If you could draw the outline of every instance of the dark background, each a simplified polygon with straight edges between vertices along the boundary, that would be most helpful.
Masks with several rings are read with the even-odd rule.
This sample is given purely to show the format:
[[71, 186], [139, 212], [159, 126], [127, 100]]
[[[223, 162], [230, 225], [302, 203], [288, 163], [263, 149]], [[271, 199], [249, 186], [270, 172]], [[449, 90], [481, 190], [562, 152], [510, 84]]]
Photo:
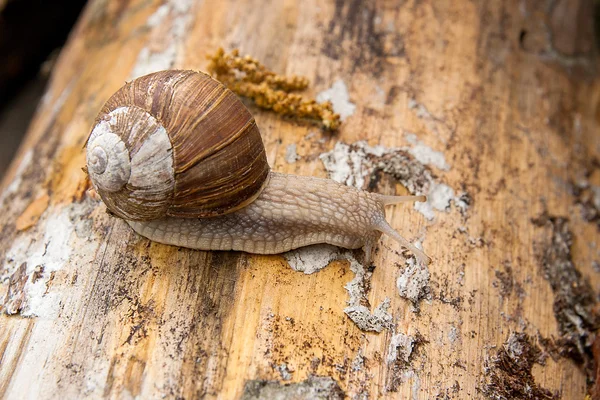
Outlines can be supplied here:
[[0, 181], [13, 157], [36, 109], [41, 96], [44, 92], [54, 62], [74, 25], [86, 2], [85, 0], [0, 0]]

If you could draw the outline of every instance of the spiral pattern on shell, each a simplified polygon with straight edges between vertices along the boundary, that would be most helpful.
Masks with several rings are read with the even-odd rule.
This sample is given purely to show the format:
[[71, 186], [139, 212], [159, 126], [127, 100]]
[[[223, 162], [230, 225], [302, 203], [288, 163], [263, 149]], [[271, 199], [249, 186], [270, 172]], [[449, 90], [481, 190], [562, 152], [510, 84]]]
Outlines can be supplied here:
[[166, 216], [185, 217], [209, 217], [232, 212], [246, 205], [258, 196], [268, 176], [269, 168], [260, 133], [252, 116], [236, 95], [206, 74], [190, 71], [162, 71], [138, 78], [118, 90], [106, 103], [97, 117], [86, 146], [88, 172], [93, 185], [111, 212], [120, 217], [131, 220], [149, 220]]

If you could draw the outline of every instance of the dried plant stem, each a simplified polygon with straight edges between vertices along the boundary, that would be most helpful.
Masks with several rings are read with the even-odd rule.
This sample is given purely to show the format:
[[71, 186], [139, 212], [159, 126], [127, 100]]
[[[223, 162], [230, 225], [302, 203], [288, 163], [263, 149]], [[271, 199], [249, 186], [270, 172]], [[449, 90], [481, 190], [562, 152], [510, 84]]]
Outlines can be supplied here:
[[340, 116], [334, 112], [330, 102], [318, 103], [312, 99], [305, 99], [302, 95], [292, 92], [305, 89], [310, 84], [306, 78], [294, 75], [290, 76], [278, 75], [269, 70], [255, 59], [249, 56], [240, 56], [237, 49], [228, 54], [220, 47], [215, 54], [209, 57], [210, 61], [209, 72], [236, 94], [251, 99], [259, 107], [270, 110], [280, 114], [302, 119], [318, 120], [326, 129], [335, 130], [340, 126]]

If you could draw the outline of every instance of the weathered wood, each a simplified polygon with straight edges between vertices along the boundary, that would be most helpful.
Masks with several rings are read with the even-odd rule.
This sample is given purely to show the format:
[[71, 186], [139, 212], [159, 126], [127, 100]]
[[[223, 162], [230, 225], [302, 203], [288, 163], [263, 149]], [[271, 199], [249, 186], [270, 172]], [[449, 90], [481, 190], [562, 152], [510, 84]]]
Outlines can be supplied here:
[[[62, 53], [45, 96], [24, 143], [3, 184], [0, 253], [4, 280], [0, 290], [4, 306], [0, 322], [0, 397], [11, 398], [242, 397], [270, 393], [345, 393], [348, 397], [393, 398], [480, 398], [520, 394], [526, 383], [538, 397], [559, 394], [565, 399], [582, 398], [587, 391], [584, 362], [592, 369], [590, 348], [597, 322], [594, 309], [599, 285], [598, 219], [600, 91], [588, 2], [418, 1], [226, 1], [220, 2], [91, 0]], [[455, 191], [433, 194], [449, 210], [421, 209], [431, 220], [409, 206], [391, 207], [388, 216], [394, 227], [413, 240], [419, 240], [433, 261], [427, 273], [418, 269], [408, 280], [417, 293], [399, 292], [395, 280], [410, 273], [398, 245], [384, 237], [375, 253], [373, 274], [367, 273], [353, 305], [366, 305], [372, 310], [389, 297], [392, 320], [380, 333], [362, 331], [344, 312], [350, 298], [345, 287], [361, 270], [345, 256], [310, 276], [292, 270], [284, 257], [193, 251], [149, 242], [133, 233], [124, 222], [108, 215], [100, 202], [86, 194], [83, 146], [93, 120], [105, 100], [127, 80], [150, 71], [168, 68], [206, 69], [206, 56], [220, 47], [238, 47], [278, 72], [308, 76], [311, 96], [326, 90], [341, 79], [356, 107], [335, 135], [251, 107], [263, 134], [270, 163], [276, 171], [326, 176], [320, 156], [341, 143], [351, 144], [361, 140], [387, 148], [366, 156], [364, 144], [338, 148], [339, 154], [353, 150], [367, 174], [363, 186], [387, 194], [422, 188]], [[398, 165], [421, 170], [417, 180], [402, 175]], [[262, 380], [304, 384], [285, 388]], [[550, 357], [542, 365], [537, 346]], [[571, 349], [572, 358], [557, 353]], [[307, 381], [310, 374], [326, 378]]]

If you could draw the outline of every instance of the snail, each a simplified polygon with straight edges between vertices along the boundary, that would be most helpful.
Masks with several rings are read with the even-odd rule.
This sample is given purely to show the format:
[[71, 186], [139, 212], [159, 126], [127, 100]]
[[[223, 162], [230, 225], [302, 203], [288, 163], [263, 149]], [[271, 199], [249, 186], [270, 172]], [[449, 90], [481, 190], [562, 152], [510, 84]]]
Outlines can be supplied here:
[[373, 246], [384, 232], [412, 252], [422, 263], [429, 263], [429, 257], [394, 230], [386, 221], [384, 206], [407, 201], [425, 201], [425, 196], [388, 196], [364, 191], [327, 179], [285, 174], [272, 171], [268, 164], [262, 139], [254, 118], [235, 94], [207, 74], [185, 70], [167, 70], [140, 77], [126, 84], [109, 99], [99, 113], [86, 143], [87, 171], [93, 186], [111, 213], [125, 220], [139, 234], [157, 242], [202, 250], [231, 250], [262, 254], [274, 254], [317, 243], [326, 243], [349, 249], [363, 248], [368, 261]]

